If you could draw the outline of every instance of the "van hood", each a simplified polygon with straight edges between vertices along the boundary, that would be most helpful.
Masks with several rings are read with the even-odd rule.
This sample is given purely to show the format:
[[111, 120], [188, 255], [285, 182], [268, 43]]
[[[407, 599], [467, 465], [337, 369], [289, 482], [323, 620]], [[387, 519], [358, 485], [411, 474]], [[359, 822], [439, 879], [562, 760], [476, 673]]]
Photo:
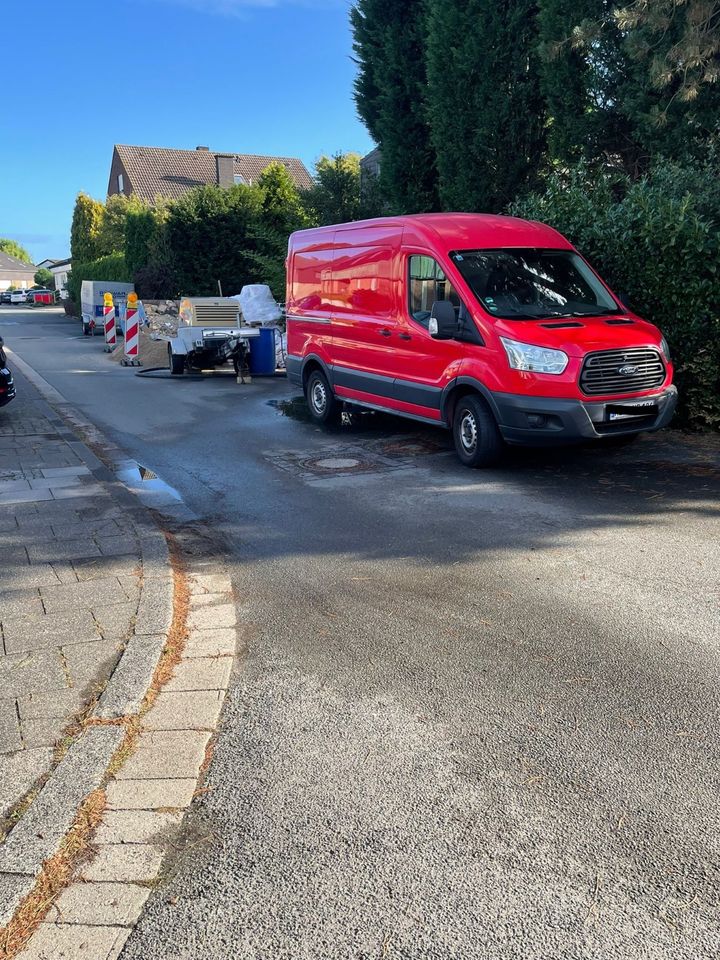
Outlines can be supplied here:
[[593, 351], [639, 347], [651, 345], [660, 348], [662, 334], [654, 325], [630, 313], [609, 316], [587, 317], [550, 318], [539, 320], [496, 320], [495, 331], [500, 335], [522, 342], [562, 350], [570, 356], [581, 357]]

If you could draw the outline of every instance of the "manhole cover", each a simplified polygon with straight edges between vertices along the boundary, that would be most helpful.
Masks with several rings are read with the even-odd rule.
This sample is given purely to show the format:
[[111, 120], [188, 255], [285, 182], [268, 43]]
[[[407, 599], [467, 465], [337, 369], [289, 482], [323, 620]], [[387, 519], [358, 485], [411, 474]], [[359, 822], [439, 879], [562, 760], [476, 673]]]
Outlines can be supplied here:
[[326, 458], [315, 461], [315, 465], [323, 469], [351, 469], [360, 465], [361, 461], [357, 459], [349, 458]]

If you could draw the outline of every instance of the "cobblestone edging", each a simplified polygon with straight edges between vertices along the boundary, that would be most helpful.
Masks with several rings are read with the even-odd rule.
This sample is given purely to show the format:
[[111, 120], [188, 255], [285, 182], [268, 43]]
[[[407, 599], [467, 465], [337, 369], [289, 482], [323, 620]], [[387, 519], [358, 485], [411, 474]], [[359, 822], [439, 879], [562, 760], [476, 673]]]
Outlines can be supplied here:
[[[3, 937], [11, 927], [4, 927], [35, 888], [39, 872], [66, 835], [83, 800], [100, 786], [106, 792], [106, 813], [92, 841], [96, 854], [52, 905], [19, 957], [49, 960], [105, 960], [117, 957], [157, 877], [165, 847], [195, 793], [229, 683], [236, 647], [236, 622], [230, 582], [222, 563], [192, 543], [193, 529], [178, 530], [174, 571], [165, 537], [147, 509], [119, 485], [108, 468], [100, 466], [96, 477], [120, 488], [113, 491], [132, 512], [141, 548], [142, 584], [134, 631], [93, 712], [36, 797], [0, 846], [0, 956], [5, 956]], [[122, 456], [53, 389], [22, 362], [19, 369], [42, 392], [56, 412], [102, 454], [118, 463]], [[148, 698], [169, 632], [183, 632], [175, 651], [176, 664]], [[185, 623], [177, 624], [177, 603], [173, 608], [173, 591], [180, 581], [188, 595]], [[205, 536], [199, 537], [206, 550], [211, 549]]]

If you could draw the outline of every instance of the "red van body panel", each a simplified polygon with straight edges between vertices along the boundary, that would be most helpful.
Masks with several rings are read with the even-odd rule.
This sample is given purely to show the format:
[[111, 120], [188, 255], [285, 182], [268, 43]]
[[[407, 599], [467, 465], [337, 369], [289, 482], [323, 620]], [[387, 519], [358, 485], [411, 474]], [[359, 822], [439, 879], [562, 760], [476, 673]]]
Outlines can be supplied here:
[[[428, 214], [343, 224], [296, 232], [290, 238], [287, 265], [288, 377], [301, 386], [314, 366], [322, 367], [335, 395], [344, 400], [450, 426], [455, 396], [474, 389], [486, 399], [508, 443], [553, 443], [663, 427], [673, 414], [677, 396], [672, 382], [673, 370], [660, 330], [623, 307], [604, 283], [603, 288], [618, 307], [612, 316], [586, 316], [553, 323], [550, 318], [513, 320], [490, 314], [468, 285], [452, 257], [463, 251], [501, 251], [516, 248], [577, 253], [567, 239], [547, 225], [509, 217], [468, 214]], [[438, 339], [410, 311], [410, 257], [429, 257], [444, 275], [465, 312], [465, 334], [457, 339]], [[565, 353], [568, 362], [561, 375], [512, 368], [501, 338]], [[596, 393], [598, 365], [606, 382], [623, 385], [614, 393]], [[649, 370], [655, 371], [652, 387], [642, 386]], [[633, 374], [615, 371], [638, 372], [640, 387], [633, 389]]]

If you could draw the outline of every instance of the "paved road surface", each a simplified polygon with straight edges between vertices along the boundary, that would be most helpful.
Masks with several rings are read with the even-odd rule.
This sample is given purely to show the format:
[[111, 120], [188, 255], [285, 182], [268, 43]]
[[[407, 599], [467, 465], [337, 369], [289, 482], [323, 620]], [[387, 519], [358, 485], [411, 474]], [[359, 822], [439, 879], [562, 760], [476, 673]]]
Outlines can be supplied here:
[[398, 420], [369, 417], [329, 434], [302, 420], [294, 390], [281, 380], [237, 387], [232, 379], [142, 380], [103, 358], [99, 340], [77, 339], [77, 328], [59, 314], [1, 310], [0, 331], [17, 352], [133, 456], [175, 487], [230, 545], [240, 612], [246, 623], [248, 649], [231, 695], [210, 775], [210, 789], [197, 804], [168, 873], [123, 952], [123, 960], [335, 958], [714, 958], [720, 949], [719, 778], [718, 443], [663, 434], [621, 451], [577, 450], [514, 454], [502, 470], [474, 473], [457, 464], [446, 435]]

